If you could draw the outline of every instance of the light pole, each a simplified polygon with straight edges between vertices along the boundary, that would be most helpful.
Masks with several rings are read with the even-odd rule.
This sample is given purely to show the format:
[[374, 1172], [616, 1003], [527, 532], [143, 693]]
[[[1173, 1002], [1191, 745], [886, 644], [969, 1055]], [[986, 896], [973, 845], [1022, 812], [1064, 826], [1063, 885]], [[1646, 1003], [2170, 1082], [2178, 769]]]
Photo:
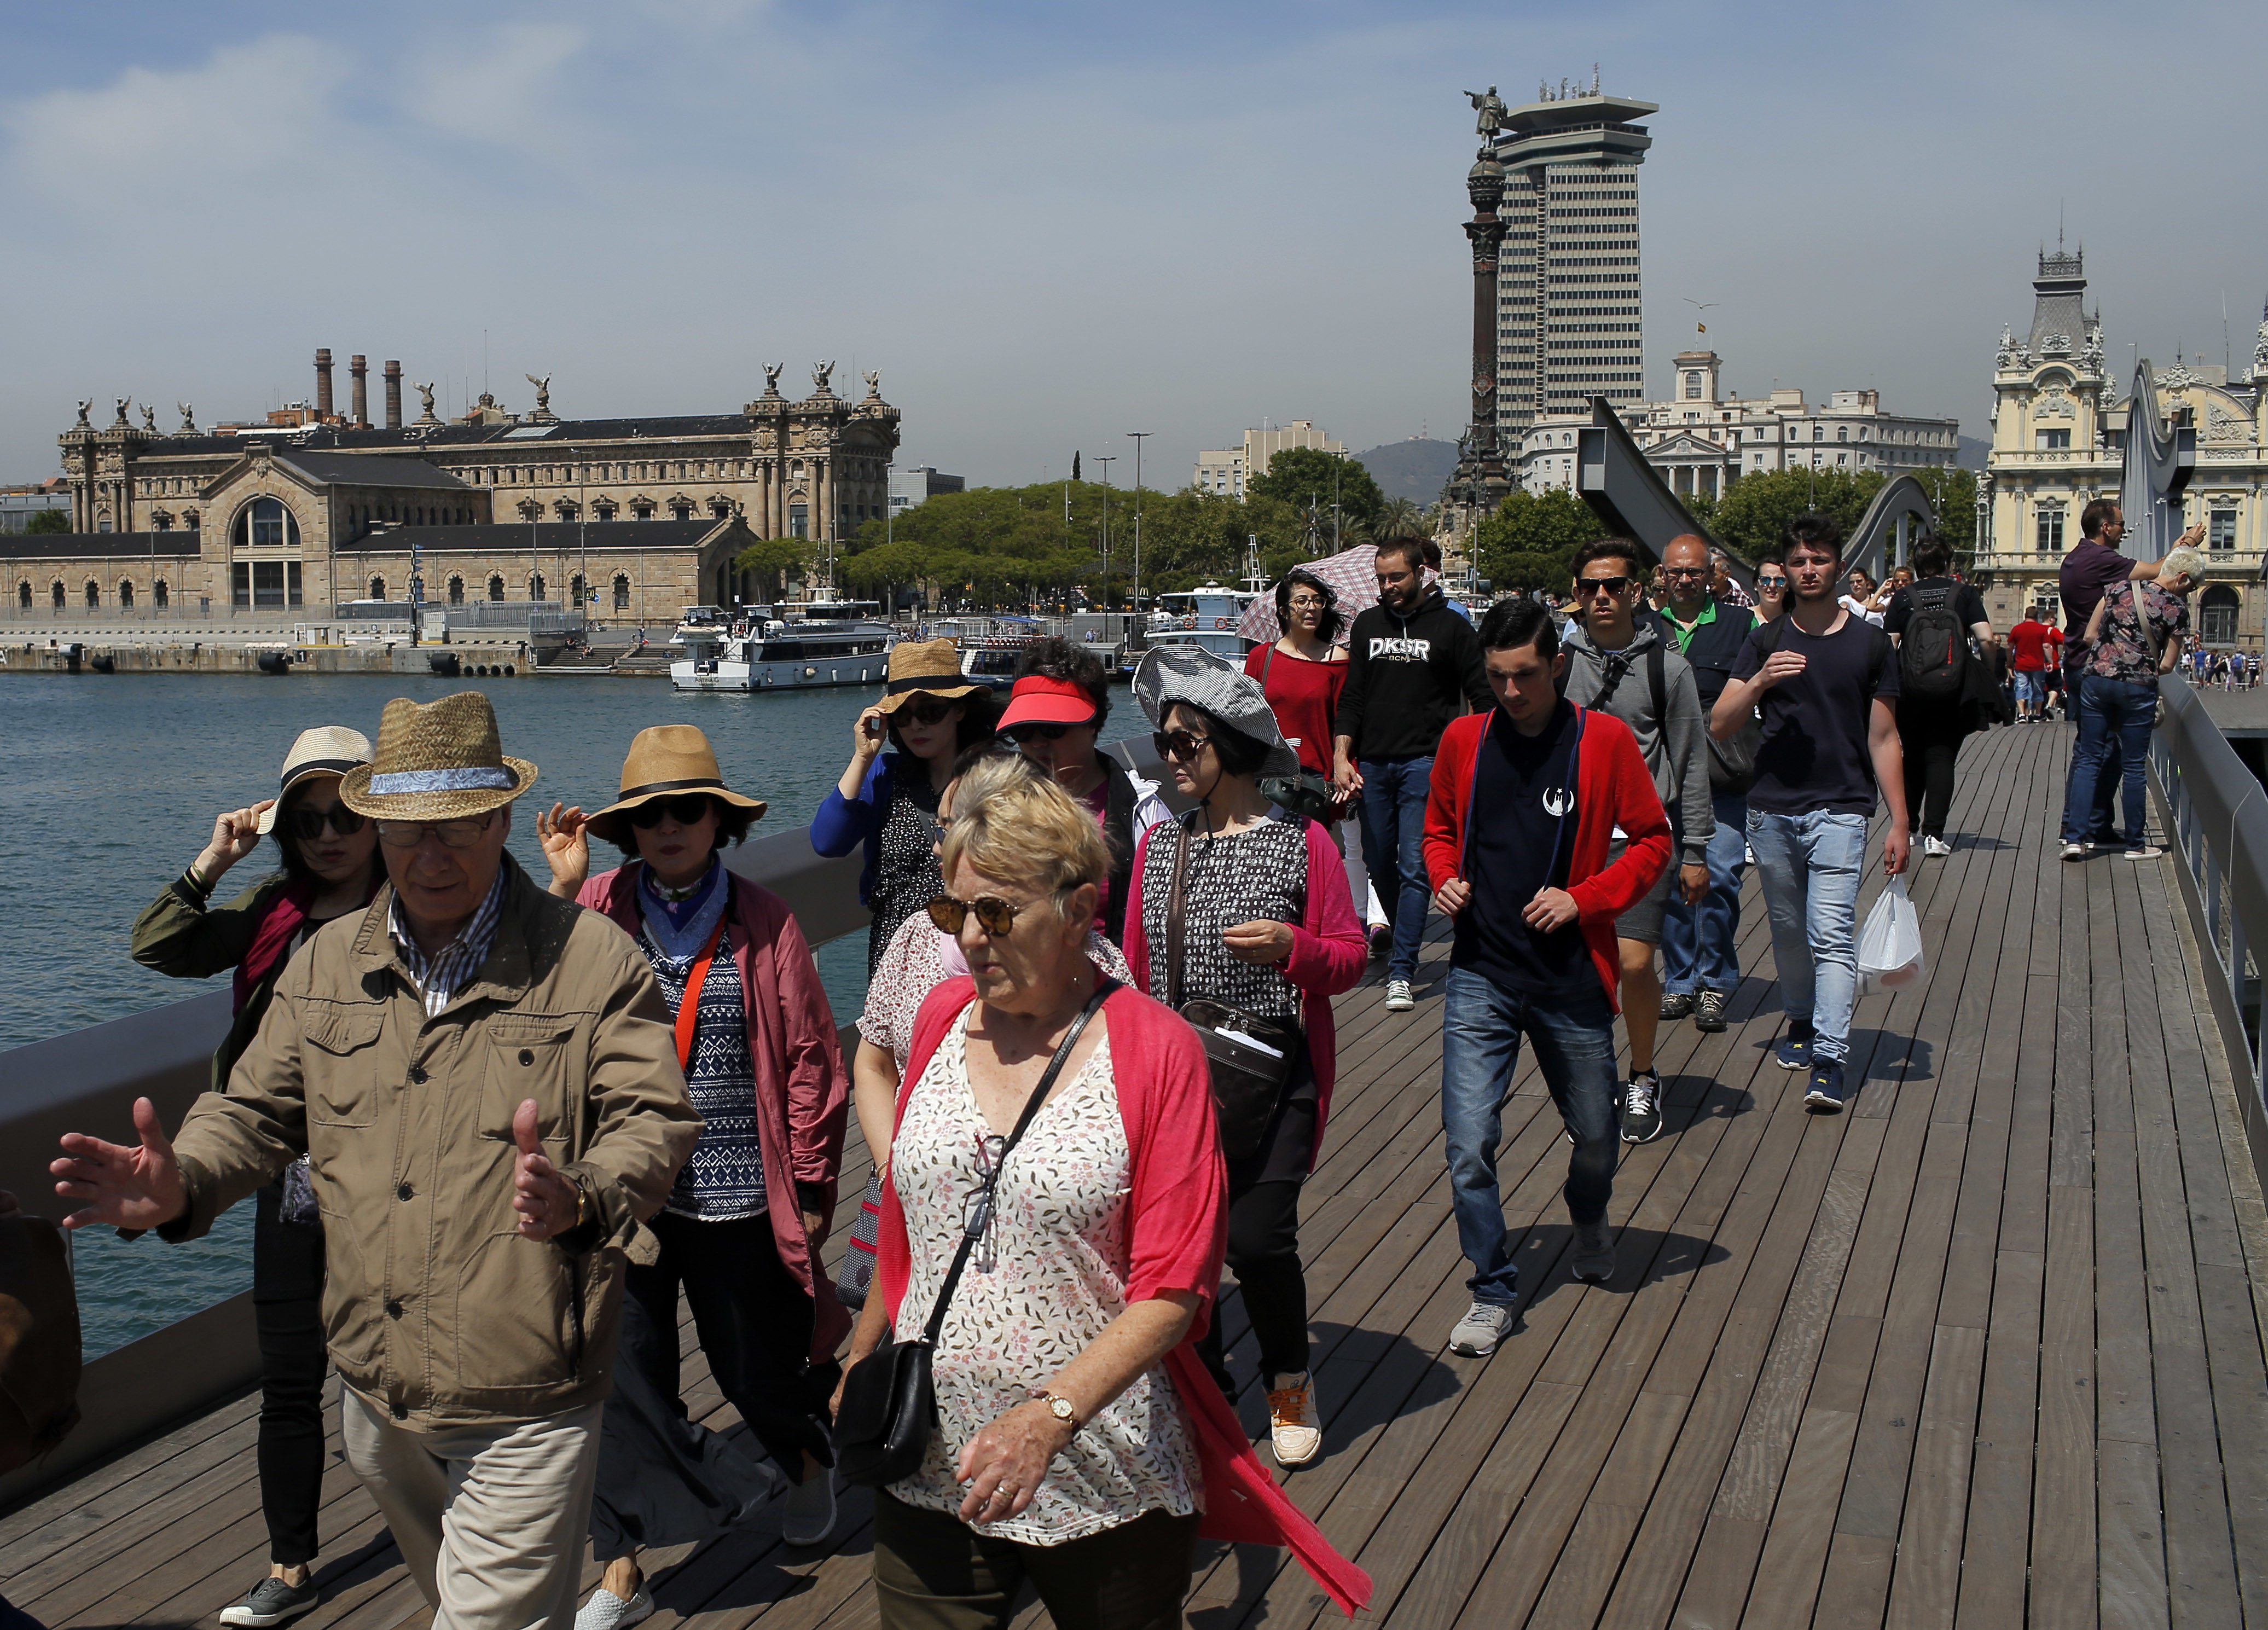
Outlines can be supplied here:
[[1144, 440], [1155, 432], [1127, 432], [1127, 436], [1137, 440], [1137, 477], [1134, 557], [1131, 601], [1133, 614], [1138, 618], [1141, 614], [1140, 594], [1140, 577], [1142, 525], [1142, 460]]
[[1102, 608], [1107, 613], [1108, 596], [1108, 589], [1110, 557], [1110, 542], [1108, 505], [1110, 490], [1108, 465], [1121, 455], [1098, 455], [1098, 462], [1103, 466], [1103, 494], [1101, 528], [1101, 550], [1103, 564]]

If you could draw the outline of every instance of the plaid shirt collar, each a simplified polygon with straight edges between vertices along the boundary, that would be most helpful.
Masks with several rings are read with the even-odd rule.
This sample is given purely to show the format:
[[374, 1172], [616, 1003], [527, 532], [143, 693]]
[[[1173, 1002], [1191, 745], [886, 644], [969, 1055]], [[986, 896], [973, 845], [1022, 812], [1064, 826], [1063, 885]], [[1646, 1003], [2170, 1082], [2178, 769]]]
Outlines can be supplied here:
[[388, 932], [409, 970], [429, 1017], [438, 1015], [486, 960], [495, 939], [508, 881], [508, 868], [500, 867], [490, 890], [458, 936], [431, 959], [425, 956], [407, 927], [397, 891], [389, 911]]

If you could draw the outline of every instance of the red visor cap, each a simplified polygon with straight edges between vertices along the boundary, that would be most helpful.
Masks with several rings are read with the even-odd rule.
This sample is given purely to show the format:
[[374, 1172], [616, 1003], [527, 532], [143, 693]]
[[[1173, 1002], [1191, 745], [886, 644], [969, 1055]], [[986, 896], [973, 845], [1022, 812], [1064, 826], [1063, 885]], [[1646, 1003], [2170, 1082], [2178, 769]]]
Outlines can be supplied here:
[[995, 726], [1001, 732], [1022, 724], [1052, 724], [1081, 725], [1092, 721], [1099, 709], [1091, 695], [1075, 682], [1042, 675], [1029, 675], [1015, 682], [1009, 704]]

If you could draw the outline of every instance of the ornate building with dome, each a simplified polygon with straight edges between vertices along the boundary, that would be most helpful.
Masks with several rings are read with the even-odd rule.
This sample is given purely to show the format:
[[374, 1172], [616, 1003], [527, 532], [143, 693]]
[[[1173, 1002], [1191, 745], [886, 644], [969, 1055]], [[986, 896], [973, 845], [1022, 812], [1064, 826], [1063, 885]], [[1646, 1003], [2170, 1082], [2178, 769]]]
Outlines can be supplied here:
[[[2079, 542], [2080, 513], [2094, 498], [2118, 498], [2128, 409], [2106, 360], [2101, 314], [2087, 310], [2083, 251], [2040, 253], [2029, 330], [2004, 329], [1995, 357], [1992, 447], [1980, 490], [1980, 523], [1975, 567], [1992, 575], [1985, 600], [1995, 625], [2005, 630], [2033, 606], [2058, 607], [2057, 577], [2062, 554]], [[2264, 313], [2247, 374], [2233, 380], [2226, 365], [2183, 358], [2153, 372], [2159, 405], [2169, 422], [2186, 422], [2197, 431], [2198, 462], [2185, 494], [2185, 525], [2204, 525], [2210, 579], [2191, 608], [2198, 638], [2210, 647], [2262, 651], [2264, 610], [2260, 578], [2268, 552], [2268, 512], [2263, 508], [2263, 479], [2268, 479], [2268, 313]]]

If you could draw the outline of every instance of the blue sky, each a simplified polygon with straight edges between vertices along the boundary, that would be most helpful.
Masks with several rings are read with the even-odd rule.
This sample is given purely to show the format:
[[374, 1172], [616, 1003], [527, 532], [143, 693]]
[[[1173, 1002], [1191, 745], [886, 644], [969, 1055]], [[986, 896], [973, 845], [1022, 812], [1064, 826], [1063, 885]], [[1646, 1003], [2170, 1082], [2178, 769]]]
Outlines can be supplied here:
[[1185, 483], [1193, 454], [1266, 418], [1313, 417], [1358, 448], [1419, 432], [1454, 437], [1464, 406], [1470, 306], [1462, 181], [1476, 141], [1462, 90], [1497, 83], [1508, 101], [1599, 63], [1607, 90], [1661, 104], [1643, 181], [1648, 384], [1660, 392], [1699, 299], [1736, 388], [1879, 387], [1890, 409], [1954, 414], [1982, 435], [1994, 338], [2029, 320], [2032, 255], [2062, 214], [2088, 264], [2112, 357], [2221, 356], [2223, 295], [2241, 373], [2268, 288], [2268, 235], [2248, 85], [2268, 45], [2268, 6], [1774, 4], [1023, 5], [740, 4], [45, 6], [13, 0], [0, 11], [0, 211], [8, 363], [0, 389], [0, 480], [49, 475], [75, 397], [195, 403], [204, 424], [312, 393], [312, 352], [387, 358], [457, 405], [482, 376], [510, 407], [532, 405], [523, 372], [549, 372], [562, 414], [729, 411], [762, 390], [761, 363], [875, 368], [906, 417], [902, 455], [991, 483], [1036, 480], [1149, 429], [1149, 479]]

